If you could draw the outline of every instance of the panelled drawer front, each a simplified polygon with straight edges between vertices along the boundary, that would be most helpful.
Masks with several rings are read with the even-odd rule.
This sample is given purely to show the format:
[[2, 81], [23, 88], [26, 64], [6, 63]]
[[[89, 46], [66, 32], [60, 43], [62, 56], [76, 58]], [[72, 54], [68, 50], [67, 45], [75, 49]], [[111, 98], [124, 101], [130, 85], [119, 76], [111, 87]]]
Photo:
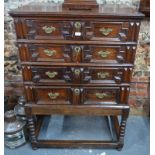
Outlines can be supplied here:
[[70, 87], [60, 86], [62, 87], [54, 86], [27, 86], [26, 84], [25, 89], [26, 94], [28, 102], [34, 102], [37, 104], [71, 104], [75, 105], [90, 104], [126, 104], [127, 102], [128, 97], [129, 93], [129, 87], [116, 87], [118, 86], [112, 87], [89, 87]]
[[[129, 82], [131, 78], [127, 77], [127, 74], [131, 77], [130, 69], [126, 68], [124, 70], [124, 68], [106, 67], [90, 67], [89, 66], [88, 71], [89, 72], [88, 77], [90, 73], [90, 75], [91, 79], [90, 79], [89, 83], [93, 84], [98, 83], [114, 83]], [[86, 78], [87, 75], [86, 74], [85, 77]], [[127, 73], [128, 71], [129, 73], [129, 74]]]
[[120, 103], [120, 97], [121, 93], [120, 92], [120, 88], [118, 87], [109, 88], [111, 87], [96, 88], [92, 88], [92, 87], [90, 88], [84, 88], [83, 91], [83, 95], [82, 93], [83, 99], [82, 103], [85, 104], [103, 104], [107, 103], [112, 104]]
[[[56, 21], [52, 20], [34, 19], [26, 19], [24, 25], [23, 26], [24, 37], [30, 39], [48, 39], [46, 40], [53, 39], [76, 40], [95, 40], [93, 41], [101, 40], [118, 42], [121, 41], [130, 41], [134, 39], [130, 33], [134, 33], [134, 27], [135, 23], [134, 22], [128, 23], [130, 22], [115, 21], [117, 22], [105, 21], [96, 22], [90, 21], [74, 21], [76, 20], [70, 21]], [[139, 26], [140, 24], [139, 22], [135, 25], [137, 26], [136, 30], [139, 30]], [[136, 38], [138, 37], [135, 34]]]
[[46, 44], [18, 44], [19, 48], [20, 56], [22, 61], [43, 62], [55, 62], [59, 63], [64, 62], [68, 63], [71, 62], [75, 62], [88, 63], [86, 62], [93, 63], [103, 63], [114, 64], [131, 63], [131, 65], [134, 61], [135, 52], [136, 48], [135, 46], [131, 46], [111, 45], [66, 45]]
[[63, 23], [59, 21], [42, 20], [37, 20], [37, 19], [35, 20], [27, 20], [26, 19], [24, 28], [25, 36], [26, 38], [31, 39], [63, 39], [62, 31]]
[[131, 65], [134, 61], [135, 52], [136, 48], [135, 46], [130, 46], [112, 45], [88, 45], [90, 46], [85, 46], [83, 54], [83, 62], [100, 63], [117, 64], [127, 63], [131, 63]]
[[129, 28], [129, 23], [127, 22], [94, 22], [93, 25], [94, 30], [93, 37], [92, 36], [91, 40], [99, 40], [116, 41], [127, 41], [128, 34]]
[[35, 87], [31, 88], [31, 90], [30, 91], [33, 96], [30, 100], [32, 100], [36, 102], [38, 104], [71, 104], [72, 93], [70, 88], [68, 87], [53, 87], [43, 86], [41, 87]]
[[57, 83], [61, 83], [65, 84], [66, 82], [64, 78], [65, 73], [67, 72], [67, 68], [65, 67], [31, 67], [32, 75], [32, 81], [35, 83], [39, 83], [37, 82], [43, 83], [47, 83], [45, 82], [49, 83], [50, 81], [51, 85], [53, 83], [54, 85], [57, 81]]
[[113, 83], [130, 82], [131, 77], [132, 73], [132, 68], [128, 68], [110, 67], [52, 67], [47, 67], [37, 66], [39, 67], [33, 66], [29, 67], [25, 66], [23, 69], [24, 82], [25, 81], [31, 81], [35, 83], [42, 83], [61, 84], [68, 84], [66, 83], [73, 84], [96, 84]]

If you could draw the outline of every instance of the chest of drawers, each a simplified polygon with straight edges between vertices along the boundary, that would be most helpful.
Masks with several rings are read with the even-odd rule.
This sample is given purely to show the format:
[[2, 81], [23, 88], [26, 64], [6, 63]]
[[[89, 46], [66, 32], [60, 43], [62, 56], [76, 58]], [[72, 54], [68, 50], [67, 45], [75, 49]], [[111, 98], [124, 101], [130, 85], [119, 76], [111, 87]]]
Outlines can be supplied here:
[[[136, 50], [137, 42], [141, 19], [143, 18], [143, 14], [126, 7], [114, 6], [102, 6], [99, 8], [95, 1], [90, 0], [80, 1], [73, 1], [68, 0], [61, 6], [57, 4], [39, 4], [33, 3], [18, 9], [10, 12], [14, 20], [17, 37], [17, 43], [19, 50], [19, 54], [21, 62], [26, 100], [27, 98], [26, 111], [28, 121], [30, 138], [33, 148], [42, 147], [75, 147], [77, 146], [112, 147], [120, 149], [123, 147], [126, 122], [129, 113], [128, 98], [135, 54]], [[107, 116], [114, 126], [116, 131], [117, 141], [89, 141], [45, 140], [38, 140], [37, 137], [41, 123], [41, 115], [52, 115], [54, 114], [73, 115], [90, 115]], [[38, 116], [36, 123], [32, 116]], [[118, 116], [121, 116], [121, 122], [118, 121]]]

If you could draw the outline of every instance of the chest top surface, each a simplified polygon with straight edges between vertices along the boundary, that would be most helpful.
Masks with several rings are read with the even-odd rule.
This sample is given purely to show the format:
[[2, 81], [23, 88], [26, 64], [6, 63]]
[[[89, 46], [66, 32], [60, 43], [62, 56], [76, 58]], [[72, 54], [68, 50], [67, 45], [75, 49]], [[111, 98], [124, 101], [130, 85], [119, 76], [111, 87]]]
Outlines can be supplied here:
[[[109, 18], [114, 18], [135, 19], [141, 19], [145, 16], [143, 14], [132, 8], [126, 7], [128, 6], [116, 5], [103, 5], [97, 6], [97, 5], [93, 3], [91, 4], [88, 2], [86, 2], [90, 0], [86, 0], [83, 2], [84, 4], [82, 8], [82, 2], [80, 5], [78, 1], [78, 6], [80, 6], [76, 8], [75, 5], [77, 3], [70, 5], [74, 7], [71, 8], [73, 9], [68, 9], [68, 7], [70, 4], [69, 2], [65, 4], [67, 5], [62, 4], [42, 3], [38, 3], [34, 2], [11, 11], [10, 10], [10, 15], [14, 17], [31, 17], [29, 16], [38, 17], [62, 17], [78, 17], [82, 18], [87, 17], [91, 18], [95, 17], [95, 18], [99, 17], [104, 18], [102, 17]], [[76, 0], [74, 1], [77, 2]]]

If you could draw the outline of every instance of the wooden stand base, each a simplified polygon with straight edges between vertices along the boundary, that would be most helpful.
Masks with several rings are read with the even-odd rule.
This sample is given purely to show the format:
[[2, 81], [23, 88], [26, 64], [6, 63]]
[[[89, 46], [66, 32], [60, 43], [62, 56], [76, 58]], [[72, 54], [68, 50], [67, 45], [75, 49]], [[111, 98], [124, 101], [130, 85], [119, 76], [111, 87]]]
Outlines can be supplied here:
[[[111, 126], [111, 122], [114, 126], [117, 138], [117, 140], [106, 141], [84, 140], [38, 140], [38, 137], [42, 122], [42, 119], [38, 119], [36, 123], [33, 119], [33, 116], [42, 115], [64, 114], [61, 112], [60, 114], [61, 108], [60, 111], [53, 105], [45, 108], [44, 107], [43, 105], [39, 105], [39, 108], [34, 104], [27, 104], [26, 107], [26, 112], [28, 119], [28, 124], [30, 133], [30, 137], [32, 146], [33, 149], [49, 147], [47, 148], [74, 148], [78, 147], [91, 148], [114, 148], [118, 150], [121, 150], [124, 144], [124, 140], [126, 124], [127, 119], [129, 112], [129, 106], [125, 105], [115, 105], [112, 109], [110, 105], [104, 105], [102, 106], [97, 110], [101, 112], [97, 114], [93, 114], [93, 105], [92, 108], [84, 106], [74, 106], [74, 108], [75, 112], [76, 110], [76, 115], [81, 113], [80, 107], [81, 108], [87, 107], [85, 108], [87, 109], [83, 109], [83, 114], [103, 116], [107, 116], [109, 120], [109, 128], [112, 132]], [[73, 108], [71, 105], [67, 107], [65, 107], [69, 110], [64, 110], [66, 115], [73, 115], [71, 108], [72, 109]], [[116, 116], [121, 116], [121, 122], [119, 123], [118, 117]], [[42, 112], [39, 110], [40, 109], [42, 109]], [[95, 105], [94, 108], [96, 107]]]

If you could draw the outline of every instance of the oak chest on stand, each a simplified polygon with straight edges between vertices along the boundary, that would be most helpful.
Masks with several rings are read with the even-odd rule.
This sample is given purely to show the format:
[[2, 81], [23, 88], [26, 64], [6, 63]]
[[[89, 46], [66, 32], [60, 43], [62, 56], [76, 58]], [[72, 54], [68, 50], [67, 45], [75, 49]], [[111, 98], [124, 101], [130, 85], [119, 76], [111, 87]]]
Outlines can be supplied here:
[[[34, 3], [22, 7], [10, 12], [10, 15], [14, 18], [14, 22], [17, 36], [17, 42], [19, 50], [19, 54], [21, 62], [26, 100], [27, 98], [26, 113], [28, 118], [29, 132], [31, 143], [33, 148], [44, 147], [77, 147], [81, 146], [86, 147], [111, 147], [119, 149], [123, 148], [126, 123], [129, 112], [128, 99], [136, 49], [141, 19], [144, 15], [131, 8], [117, 5], [105, 6], [100, 6], [93, 0], [65, 0], [64, 4]], [[114, 125], [117, 140], [106, 141], [90, 140], [39, 140], [38, 136], [42, 121], [43, 116], [56, 114], [67, 115], [82, 115], [107, 116], [110, 128]], [[119, 115], [122, 121], [117, 120]], [[38, 119], [34, 122], [34, 116]]]

